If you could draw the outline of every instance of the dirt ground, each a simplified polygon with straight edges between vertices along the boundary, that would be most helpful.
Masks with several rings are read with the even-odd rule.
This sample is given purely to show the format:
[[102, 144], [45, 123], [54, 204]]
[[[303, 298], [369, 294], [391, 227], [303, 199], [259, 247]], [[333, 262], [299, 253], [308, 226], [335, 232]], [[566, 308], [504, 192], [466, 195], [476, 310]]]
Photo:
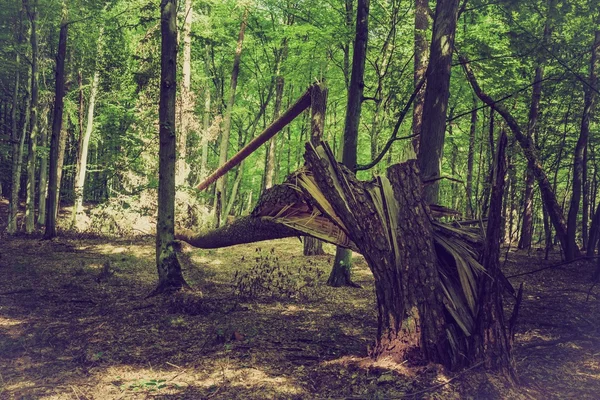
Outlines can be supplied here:
[[[515, 287], [524, 281], [525, 289], [514, 353], [522, 385], [515, 391], [503, 391], [492, 376], [476, 369], [451, 374], [434, 365], [411, 367], [383, 361], [375, 363], [366, 356], [376, 333], [376, 314], [372, 275], [358, 254], [352, 274], [363, 289], [326, 287], [325, 282], [333, 256], [303, 257], [298, 238], [208, 251], [185, 248], [184, 275], [194, 290], [171, 297], [146, 298], [156, 284], [153, 238], [119, 239], [69, 234], [52, 241], [41, 241], [39, 237], [11, 236], [0, 236], [0, 399], [352, 399], [460, 399], [465, 398], [600, 399], [600, 286], [592, 287], [589, 279], [593, 266], [579, 262], [511, 278]], [[240, 274], [252, 270], [275, 278], [271, 285], [290, 288], [290, 282], [277, 280], [278, 271], [300, 270], [302, 285], [253, 298], [239, 295]], [[544, 261], [542, 252], [529, 254], [508, 251], [504, 271], [509, 277], [560, 263], [559, 258]]]

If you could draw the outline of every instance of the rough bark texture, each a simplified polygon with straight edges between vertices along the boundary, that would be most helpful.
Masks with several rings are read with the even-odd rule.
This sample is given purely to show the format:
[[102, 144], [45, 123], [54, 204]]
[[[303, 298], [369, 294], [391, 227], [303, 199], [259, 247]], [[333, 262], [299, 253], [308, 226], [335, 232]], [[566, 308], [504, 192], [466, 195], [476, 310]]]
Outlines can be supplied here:
[[29, 122], [29, 138], [27, 164], [27, 189], [26, 212], [25, 218], [26, 222], [26, 233], [32, 233], [35, 227], [35, 168], [38, 127], [38, 105], [39, 101], [38, 74], [38, 48], [37, 25], [37, 1], [34, 1], [33, 5], [29, 6], [28, 2], [25, 2], [30, 22], [31, 65], [31, 100]]
[[48, 194], [46, 200], [46, 219], [44, 237], [46, 239], [50, 239], [56, 236], [56, 221], [58, 209], [58, 195], [60, 190], [59, 169], [63, 169], [59, 165], [62, 129], [65, 87], [65, 62], [68, 28], [67, 16], [64, 10], [60, 29], [56, 68], [55, 91], [55, 101], [54, 105], [49, 164]]
[[[428, 0], [415, 0], [415, 15], [414, 38], [414, 85], [416, 86], [426, 74], [429, 57], [428, 32], [429, 27]], [[424, 98], [426, 86], [421, 88], [414, 101], [413, 110], [413, 120], [412, 129], [413, 135], [420, 135], [422, 127], [422, 119]], [[412, 141], [415, 152], [415, 155], [419, 153], [420, 136], [415, 136]]]
[[589, 127], [596, 101], [597, 79], [596, 72], [598, 61], [597, 53], [600, 46], [600, 31], [596, 31], [592, 49], [589, 73], [589, 87], [584, 84], [584, 106], [581, 123], [580, 133], [575, 150], [573, 162], [573, 185], [571, 201], [568, 217], [567, 230], [568, 245], [564, 255], [567, 260], [573, 260], [579, 253], [579, 248], [576, 240], [577, 232], [577, 220], [579, 211], [583, 181], [584, 157], [584, 153], [587, 146], [589, 135]]
[[541, 192], [542, 200], [545, 204], [548, 214], [555, 229], [557, 237], [564, 252], [567, 248], [567, 230], [562, 208], [558, 202], [555, 193], [541, 164], [539, 161], [535, 147], [532, 140], [524, 134], [516, 119], [511, 115], [509, 111], [500, 104], [496, 102], [488, 95], [482, 91], [475, 77], [467, 59], [461, 55], [461, 61], [467, 77], [474, 91], [478, 97], [494, 110], [498, 112], [503, 118], [519, 143], [528, 162], [531, 167]]
[[[358, 0], [356, 25], [351, 75], [348, 93], [344, 130], [342, 154], [342, 163], [352, 171], [356, 170], [358, 134], [364, 88], [364, 75], [368, 37], [368, 23], [370, 0]], [[338, 247], [330, 275], [327, 284], [335, 287], [344, 286], [357, 286], [350, 280], [350, 271], [352, 258], [350, 250]]]
[[[223, 120], [223, 124], [219, 157], [219, 166], [226, 164], [229, 146], [229, 141], [231, 126], [232, 111], [235, 99], [235, 94], [237, 86], [237, 81], [239, 73], [242, 48], [248, 15], [248, 9], [246, 8], [244, 12], [238, 37], [230, 83], [230, 90], [228, 99], [226, 112]], [[217, 181], [215, 198], [217, 202], [220, 197], [221, 201], [226, 198], [225, 193], [226, 184], [225, 177], [221, 177]], [[220, 218], [216, 218], [218, 223], [222, 222], [225, 218]], [[215, 210], [220, 207], [215, 203]]]
[[177, 48], [176, 0], [161, 0], [161, 78], [159, 112], [159, 177], [158, 200], [158, 212], [156, 242], [156, 260], [159, 280], [157, 288], [150, 295], [177, 290], [188, 286], [183, 277], [178, 259], [173, 245], [174, 239], [175, 182], [176, 144], [175, 109], [176, 91]]
[[501, 277], [499, 258], [502, 239], [501, 235], [503, 199], [506, 172], [507, 170], [506, 153], [507, 137], [503, 130], [499, 136], [494, 172], [486, 236], [486, 243], [482, 263], [488, 274], [480, 274], [479, 296], [481, 307], [476, 325], [477, 331], [474, 338], [476, 345], [472, 347], [472, 360], [482, 359], [488, 369], [502, 372], [506, 377], [514, 378], [514, 363], [511, 356], [512, 341], [505, 323], [502, 299], [504, 288]]
[[[447, 110], [449, 94], [450, 78], [454, 41], [459, 4], [459, 0], [438, 0], [436, 7], [427, 77], [427, 83], [423, 108], [418, 158], [420, 170], [424, 180], [439, 177], [444, 144]], [[438, 203], [439, 181], [425, 186], [425, 200], [430, 203]]]

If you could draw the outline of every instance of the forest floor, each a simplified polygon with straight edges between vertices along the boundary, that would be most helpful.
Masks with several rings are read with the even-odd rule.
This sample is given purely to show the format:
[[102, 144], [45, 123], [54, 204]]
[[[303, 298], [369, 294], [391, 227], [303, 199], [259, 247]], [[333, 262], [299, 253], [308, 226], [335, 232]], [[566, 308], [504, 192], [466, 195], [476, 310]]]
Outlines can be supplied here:
[[[593, 266], [580, 261], [510, 279], [515, 286], [526, 283], [516, 338], [515, 357], [521, 382], [518, 391], [503, 391], [495, 377], [475, 369], [452, 375], [436, 365], [410, 366], [368, 359], [367, 351], [376, 334], [376, 311], [372, 277], [361, 256], [354, 257], [353, 277], [363, 288], [329, 288], [325, 284], [333, 256], [304, 257], [298, 238], [213, 250], [184, 249], [184, 275], [193, 290], [168, 297], [145, 298], [156, 286], [154, 238], [117, 239], [80, 234], [64, 234], [52, 241], [41, 241], [39, 236], [0, 236], [0, 399], [314, 399], [318, 398], [385, 399], [479, 399], [502, 398], [544, 399], [600, 399], [600, 288], [588, 282]], [[508, 277], [560, 263], [558, 254], [544, 262], [542, 252], [527, 253], [507, 251], [508, 259], [503, 268]], [[6, 221], [6, 203], [0, 201], [0, 221]], [[333, 255], [333, 247], [325, 248]]]

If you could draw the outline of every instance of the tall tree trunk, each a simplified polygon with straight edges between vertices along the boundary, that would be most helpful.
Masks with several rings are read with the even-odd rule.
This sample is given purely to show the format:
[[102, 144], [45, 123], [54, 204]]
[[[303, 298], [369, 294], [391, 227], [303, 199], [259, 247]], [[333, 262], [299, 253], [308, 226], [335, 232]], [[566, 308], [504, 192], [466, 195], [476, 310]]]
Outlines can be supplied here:
[[[219, 167], [227, 161], [231, 123], [232, 112], [235, 99], [235, 94], [237, 86], [237, 81], [239, 72], [242, 48], [248, 16], [248, 8], [246, 8], [243, 15], [236, 48], [230, 84], [230, 90], [223, 125], [219, 157]], [[221, 177], [217, 182], [216, 187], [216, 191], [215, 202], [222, 201], [226, 198], [225, 195], [226, 184], [225, 177]], [[217, 228], [223, 222], [224, 218], [217, 216]], [[215, 204], [215, 212], [223, 207], [221, 205]]]
[[[48, 157], [45, 152], [39, 155], [40, 159], [39, 187], [38, 192], [38, 214], [37, 225], [41, 226], [45, 224], [46, 216], [46, 201], [48, 181]], [[47, 146], [48, 138], [48, 104], [44, 102], [44, 105], [41, 109], [41, 120], [38, 124], [39, 127], [40, 141], [41, 146]]]
[[568, 215], [567, 230], [567, 235], [568, 245], [564, 256], [568, 260], [574, 259], [579, 252], [579, 248], [576, 241], [577, 227], [577, 220], [581, 198], [581, 194], [583, 182], [583, 169], [584, 153], [587, 146], [589, 135], [589, 127], [596, 101], [598, 57], [598, 49], [600, 46], [600, 30], [595, 32], [595, 36], [592, 48], [589, 72], [589, 87], [584, 84], [584, 107], [583, 111], [579, 138], [576, 145], [573, 162], [573, 187], [570, 207]]
[[[418, 158], [419, 162], [419, 168], [424, 179], [437, 178], [440, 174], [441, 163], [445, 136], [446, 117], [449, 95], [450, 78], [454, 41], [459, 4], [459, 0], [438, 0], [436, 8], [427, 74], [427, 87], [425, 91]], [[428, 185], [424, 189], [425, 200], [430, 203], [437, 203], [439, 194], [439, 181]]]
[[[9, 205], [9, 214], [8, 219], [7, 232], [12, 234], [17, 231], [17, 215], [19, 207], [19, 198], [20, 180], [22, 164], [23, 149], [25, 136], [23, 135], [19, 136], [17, 129], [17, 113], [19, 102], [18, 103], [20, 80], [20, 53], [16, 52], [15, 64], [17, 67], [15, 73], [14, 87], [11, 114], [11, 129], [12, 151], [12, 171], [11, 194]], [[19, 31], [18, 36], [19, 44], [21, 35]]]
[[469, 144], [467, 160], [467, 181], [466, 185], [467, 207], [467, 215], [469, 215], [469, 218], [474, 218], [473, 193], [473, 169], [475, 146], [476, 136], [477, 118], [477, 100], [475, 97], [473, 100], [473, 109], [471, 112], [471, 121], [469, 139]]
[[[358, 134], [364, 88], [364, 76], [368, 37], [368, 23], [370, 0], [358, 0], [352, 69], [348, 93], [343, 142], [342, 163], [352, 171], [356, 170]], [[357, 286], [351, 280], [350, 274], [351, 262], [351, 251], [338, 246], [332, 269], [327, 284], [334, 287], [347, 286]]]
[[[426, 74], [429, 57], [428, 31], [429, 27], [429, 4], [428, 0], [415, 0], [415, 15], [414, 38], [414, 83], [415, 88], [421, 80]], [[420, 90], [413, 103], [413, 116], [412, 131], [413, 135], [420, 135], [422, 128], [422, 122], [424, 99], [425, 97], [426, 83]], [[415, 152], [415, 155], [419, 153], [420, 136], [415, 136], [412, 141]]]
[[491, 197], [486, 236], [486, 241], [482, 264], [486, 270], [486, 274], [480, 274], [479, 291], [481, 307], [476, 324], [477, 330], [475, 337], [476, 346], [472, 346], [471, 350], [475, 359], [481, 357], [488, 369], [503, 372], [506, 377], [515, 378], [514, 362], [511, 355], [512, 343], [512, 337], [505, 324], [502, 296], [504, 289], [502, 282], [499, 259], [502, 239], [500, 235], [501, 219], [501, 213], [507, 167], [505, 150], [507, 143], [506, 133], [502, 130], [499, 137]]
[[187, 139], [190, 129], [190, 120], [193, 114], [193, 100], [191, 90], [191, 30], [193, 9], [192, 6], [192, 0], [185, 0], [183, 32], [183, 55], [182, 78], [181, 90], [180, 125], [179, 133], [177, 139], [177, 157], [175, 177], [176, 185], [184, 185], [189, 173], [189, 168], [186, 159], [187, 143]]
[[567, 230], [562, 208], [558, 202], [554, 191], [538, 159], [536, 150], [531, 138], [524, 134], [515, 118], [500, 104], [496, 102], [488, 95], [482, 91], [478, 83], [466, 57], [461, 55], [461, 63], [468, 79], [476, 95], [485, 103], [500, 114], [503, 118], [519, 143], [527, 160], [533, 171], [541, 192], [542, 200], [546, 205], [548, 213], [556, 232], [557, 237], [561, 244], [562, 249], [566, 252], [567, 246]]
[[208, 61], [210, 58], [210, 51], [209, 44], [206, 44], [205, 48], [206, 66], [205, 73], [206, 71], [206, 84], [204, 90], [204, 99], [203, 132], [203, 136], [201, 140], [202, 146], [201, 160], [200, 177], [200, 181], [204, 180], [208, 175], [208, 151], [209, 135], [210, 121], [211, 103], [210, 80], [209, 78], [210, 74], [210, 70], [208, 67]]
[[[273, 117], [273, 121], [277, 120], [280, 114], [285, 80], [281, 72], [281, 64], [284, 62], [287, 55], [287, 40], [283, 39], [281, 48], [277, 57], [276, 66], [275, 91], [275, 100]], [[270, 139], [267, 151], [267, 159], [265, 171], [265, 190], [270, 188], [274, 185], [275, 167], [276, 135]]]
[[44, 237], [46, 239], [53, 239], [56, 235], [56, 222], [58, 210], [58, 198], [60, 190], [60, 186], [59, 169], [63, 170], [59, 163], [61, 142], [63, 142], [62, 135], [62, 129], [65, 87], [65, 61], [68, 30], [67, 11], [66, 6], [63, 4], [63, 14], [60, 28], [58, 50], [57, 55], [55, 79], [55, 97], [50, 148], [48, 191], [46, 202], [46, 219]]
[[159, 112], [159, 176], [158, 199], [158, 213], [156, 239], [156, 260], [159, 280], [157, 287], [150, 295], [174, 291], [188, 286], [183, 277], [180, 264], [173, 246], [174, 238], [175, 196], [176, 129], [175, 117], [176, 111], [176, 95], [177, 85], [176, 80], [177, 58], [177, 8], [175, 0], [161, 0], [161, 78]]
[[25, 3], [30, 22], [31, 65], [31, 103], [29, 127], [29, 138], [27, 164], [27, 189], [26, 212], [25, 218], [26, 220], [26, 233], [32, 233], [35, 227], [35, 168], [38, 126], [37, 127], [39, 90], [38, 87], [38, 48], [37, 25], [37, 0], [35, 0], [31, 8], [26, 0]]
[[[92, 82], [87, 113], [87, 119], [85, 132], [80, 138], [77, 161], [75, 181], [75, 200], [72, 212], [72, 225], [76, 227], [78, 216], [83, 208], [84, 188], [87, 170], [87, 161], [89, 149], [89, 143], [93, 129], [94, 114], [96, 97], [97, 95], [100, 75], [98, 65], [95, 70]], [[101, 42], [103, 34], [102, 28], [97, 43], [96, 55], [100, 58]]]

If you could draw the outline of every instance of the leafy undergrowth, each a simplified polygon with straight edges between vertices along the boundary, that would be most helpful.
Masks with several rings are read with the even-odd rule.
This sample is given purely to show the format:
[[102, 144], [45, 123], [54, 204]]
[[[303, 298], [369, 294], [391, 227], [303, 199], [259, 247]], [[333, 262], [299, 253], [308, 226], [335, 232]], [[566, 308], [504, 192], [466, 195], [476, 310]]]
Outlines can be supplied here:
[[[298, 239], [291, 239], [216, 250], [200, 250], [184, 247], [184, 275], [194, 290], [167, 297], [144, 298], [156, 285], [153, 239], [119, 240], [68, 235], [50, 242], [23, 236], [1, 238], [0, 249], [0, 399], [265, 399], [364, 398], [368, 399], [557, 398], [596, 399], [600, 390], [600, 301], [597, 287], [589, 291], [589, 266], [575, 263], [512, 279], [515, 284], [526, 282], [515, 356], [523, 385], [518, 390], [506, 391], [493, 376], [474, 370], [453, 375], [432, 364], [416, 368], [385, 361], [374, 362], [367, 357], [367, 349], [376, 335], [376, 312], [372, 277], [363, 259], [356, 255], [353, 276], [363, 289], [346, 288], [334, 289], [324, 285], [333, 256], [303, 257]], [[537, 255], [511, 253], [505, 268], [509, 276], [547, 266]], [[276, 280], [279, 290], [247, 290], [248, 285], [265, 286], [270, 278]], [[277, 280], [281, 272], [297, 272], [294, 279]], [[260, 264], [274, 270], [267, 274]]]

